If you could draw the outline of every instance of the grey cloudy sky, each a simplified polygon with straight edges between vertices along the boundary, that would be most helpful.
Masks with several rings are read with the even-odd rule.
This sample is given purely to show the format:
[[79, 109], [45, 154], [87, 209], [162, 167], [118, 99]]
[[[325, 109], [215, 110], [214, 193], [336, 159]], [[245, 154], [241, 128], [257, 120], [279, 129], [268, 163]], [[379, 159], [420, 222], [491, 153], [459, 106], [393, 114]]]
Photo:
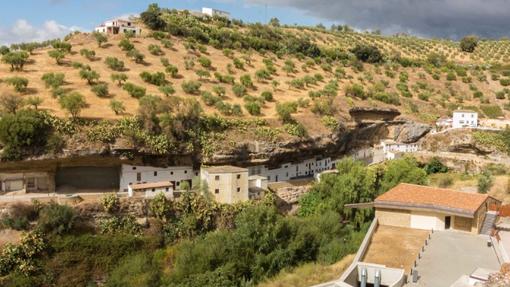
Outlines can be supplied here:
[[458, 38], [468, 34], [476, 34], [483, 37], [492, 38], [497, 38], [510, 35], [510, 0], [273, 0], [269, 1], [263, 0], [244, 0], [248, 3], [257, 4], [267, 4], [271, 6], [281, 6], [295, 8], [317, 18], [349, 25], [362, 30], [372, 30], [379, 29], [384, 33], [391, 34], [399, 32], [405, 32], [421, 36]]

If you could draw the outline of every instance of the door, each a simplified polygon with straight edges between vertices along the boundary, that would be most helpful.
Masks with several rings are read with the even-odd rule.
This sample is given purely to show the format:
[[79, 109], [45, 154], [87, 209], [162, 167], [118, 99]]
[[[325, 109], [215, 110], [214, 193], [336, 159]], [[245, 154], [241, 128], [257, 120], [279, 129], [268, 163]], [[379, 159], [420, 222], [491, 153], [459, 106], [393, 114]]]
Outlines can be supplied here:
[[451, 216], [446, 216], [445, 219], [445, 229], [447, 230], [451, 228]]

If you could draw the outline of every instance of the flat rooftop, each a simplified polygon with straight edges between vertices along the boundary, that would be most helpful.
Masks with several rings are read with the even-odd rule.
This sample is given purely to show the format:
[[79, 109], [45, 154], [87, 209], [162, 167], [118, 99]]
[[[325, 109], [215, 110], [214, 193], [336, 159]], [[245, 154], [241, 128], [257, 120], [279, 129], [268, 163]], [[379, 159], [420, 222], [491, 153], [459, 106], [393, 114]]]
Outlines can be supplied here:
[[416, 258], [428, 235], [429, 231], [425, 230], [379, 225], [373, 236], [370, 244], [364, 257], [361, 261], [367, 263], [371, 263], [385, 265], [388, 267], [404, 269], [408, 273], [411, 269]]
[[203, 169], [209, 173], [233, 173], [248, 172], [248, 169], [246, 168], [239, 167], [228, 165], [224, 165], [226, 166], [216, 166], [206, 167]]
[[454, 231], [435, 231], [428, 246], [426, 246], [423, 256], [418, 262], [417, 271], [418, 269], [419, 281], [415, 284], [411, 283], [405, 286], [422, 286], [449, 287], [464, 275], [469, 275], [479, 268], [491, 270], [500, 270], [500, 265], [497, 256], [493, 248], [487, 246], [487, 237], [486, 236]]

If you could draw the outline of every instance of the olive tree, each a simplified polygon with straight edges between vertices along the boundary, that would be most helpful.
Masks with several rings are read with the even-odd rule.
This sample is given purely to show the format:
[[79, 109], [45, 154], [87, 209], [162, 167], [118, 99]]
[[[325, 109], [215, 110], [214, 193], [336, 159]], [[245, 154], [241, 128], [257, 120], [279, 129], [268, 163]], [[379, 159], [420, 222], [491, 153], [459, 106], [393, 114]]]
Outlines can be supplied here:
[[10, 65], [11, 67], [10, 71], [22, 71], [24, 66], [27, 62], [29, 57], [29, 54], [25, 51], [15, 51], [13, 52], [9, 52], [3, 55], [2, 58], [2, 62], [3, 62]]
[[81, 111], [81, 110], [87, 106], [84, 96], [77, 92], [71, 92], [73, 93], [66, 94], [60, 97], [59, 102], [60, 106], [64, 109], [67, 110], [72, 117], [73, 119], [77, 118]]

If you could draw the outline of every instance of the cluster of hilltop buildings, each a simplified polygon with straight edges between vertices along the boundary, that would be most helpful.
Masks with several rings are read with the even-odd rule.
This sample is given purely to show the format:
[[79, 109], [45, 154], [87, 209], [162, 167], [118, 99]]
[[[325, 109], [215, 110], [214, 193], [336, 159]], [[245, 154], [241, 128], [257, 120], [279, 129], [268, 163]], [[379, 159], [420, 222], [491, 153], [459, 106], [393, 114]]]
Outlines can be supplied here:
[[454, 111], [453, 112], [452, 117], [445, 117], [441, 118], [436, 121], [436, 132], [444, 131], [452, 129], [469, 128], [476, 129], [495, 130], [499, 130], [504, 129], [510, 126], [510, 121], [503, 118], [493, 119], [479, 119], [479, 115], [476, 111], [459, 109]]

